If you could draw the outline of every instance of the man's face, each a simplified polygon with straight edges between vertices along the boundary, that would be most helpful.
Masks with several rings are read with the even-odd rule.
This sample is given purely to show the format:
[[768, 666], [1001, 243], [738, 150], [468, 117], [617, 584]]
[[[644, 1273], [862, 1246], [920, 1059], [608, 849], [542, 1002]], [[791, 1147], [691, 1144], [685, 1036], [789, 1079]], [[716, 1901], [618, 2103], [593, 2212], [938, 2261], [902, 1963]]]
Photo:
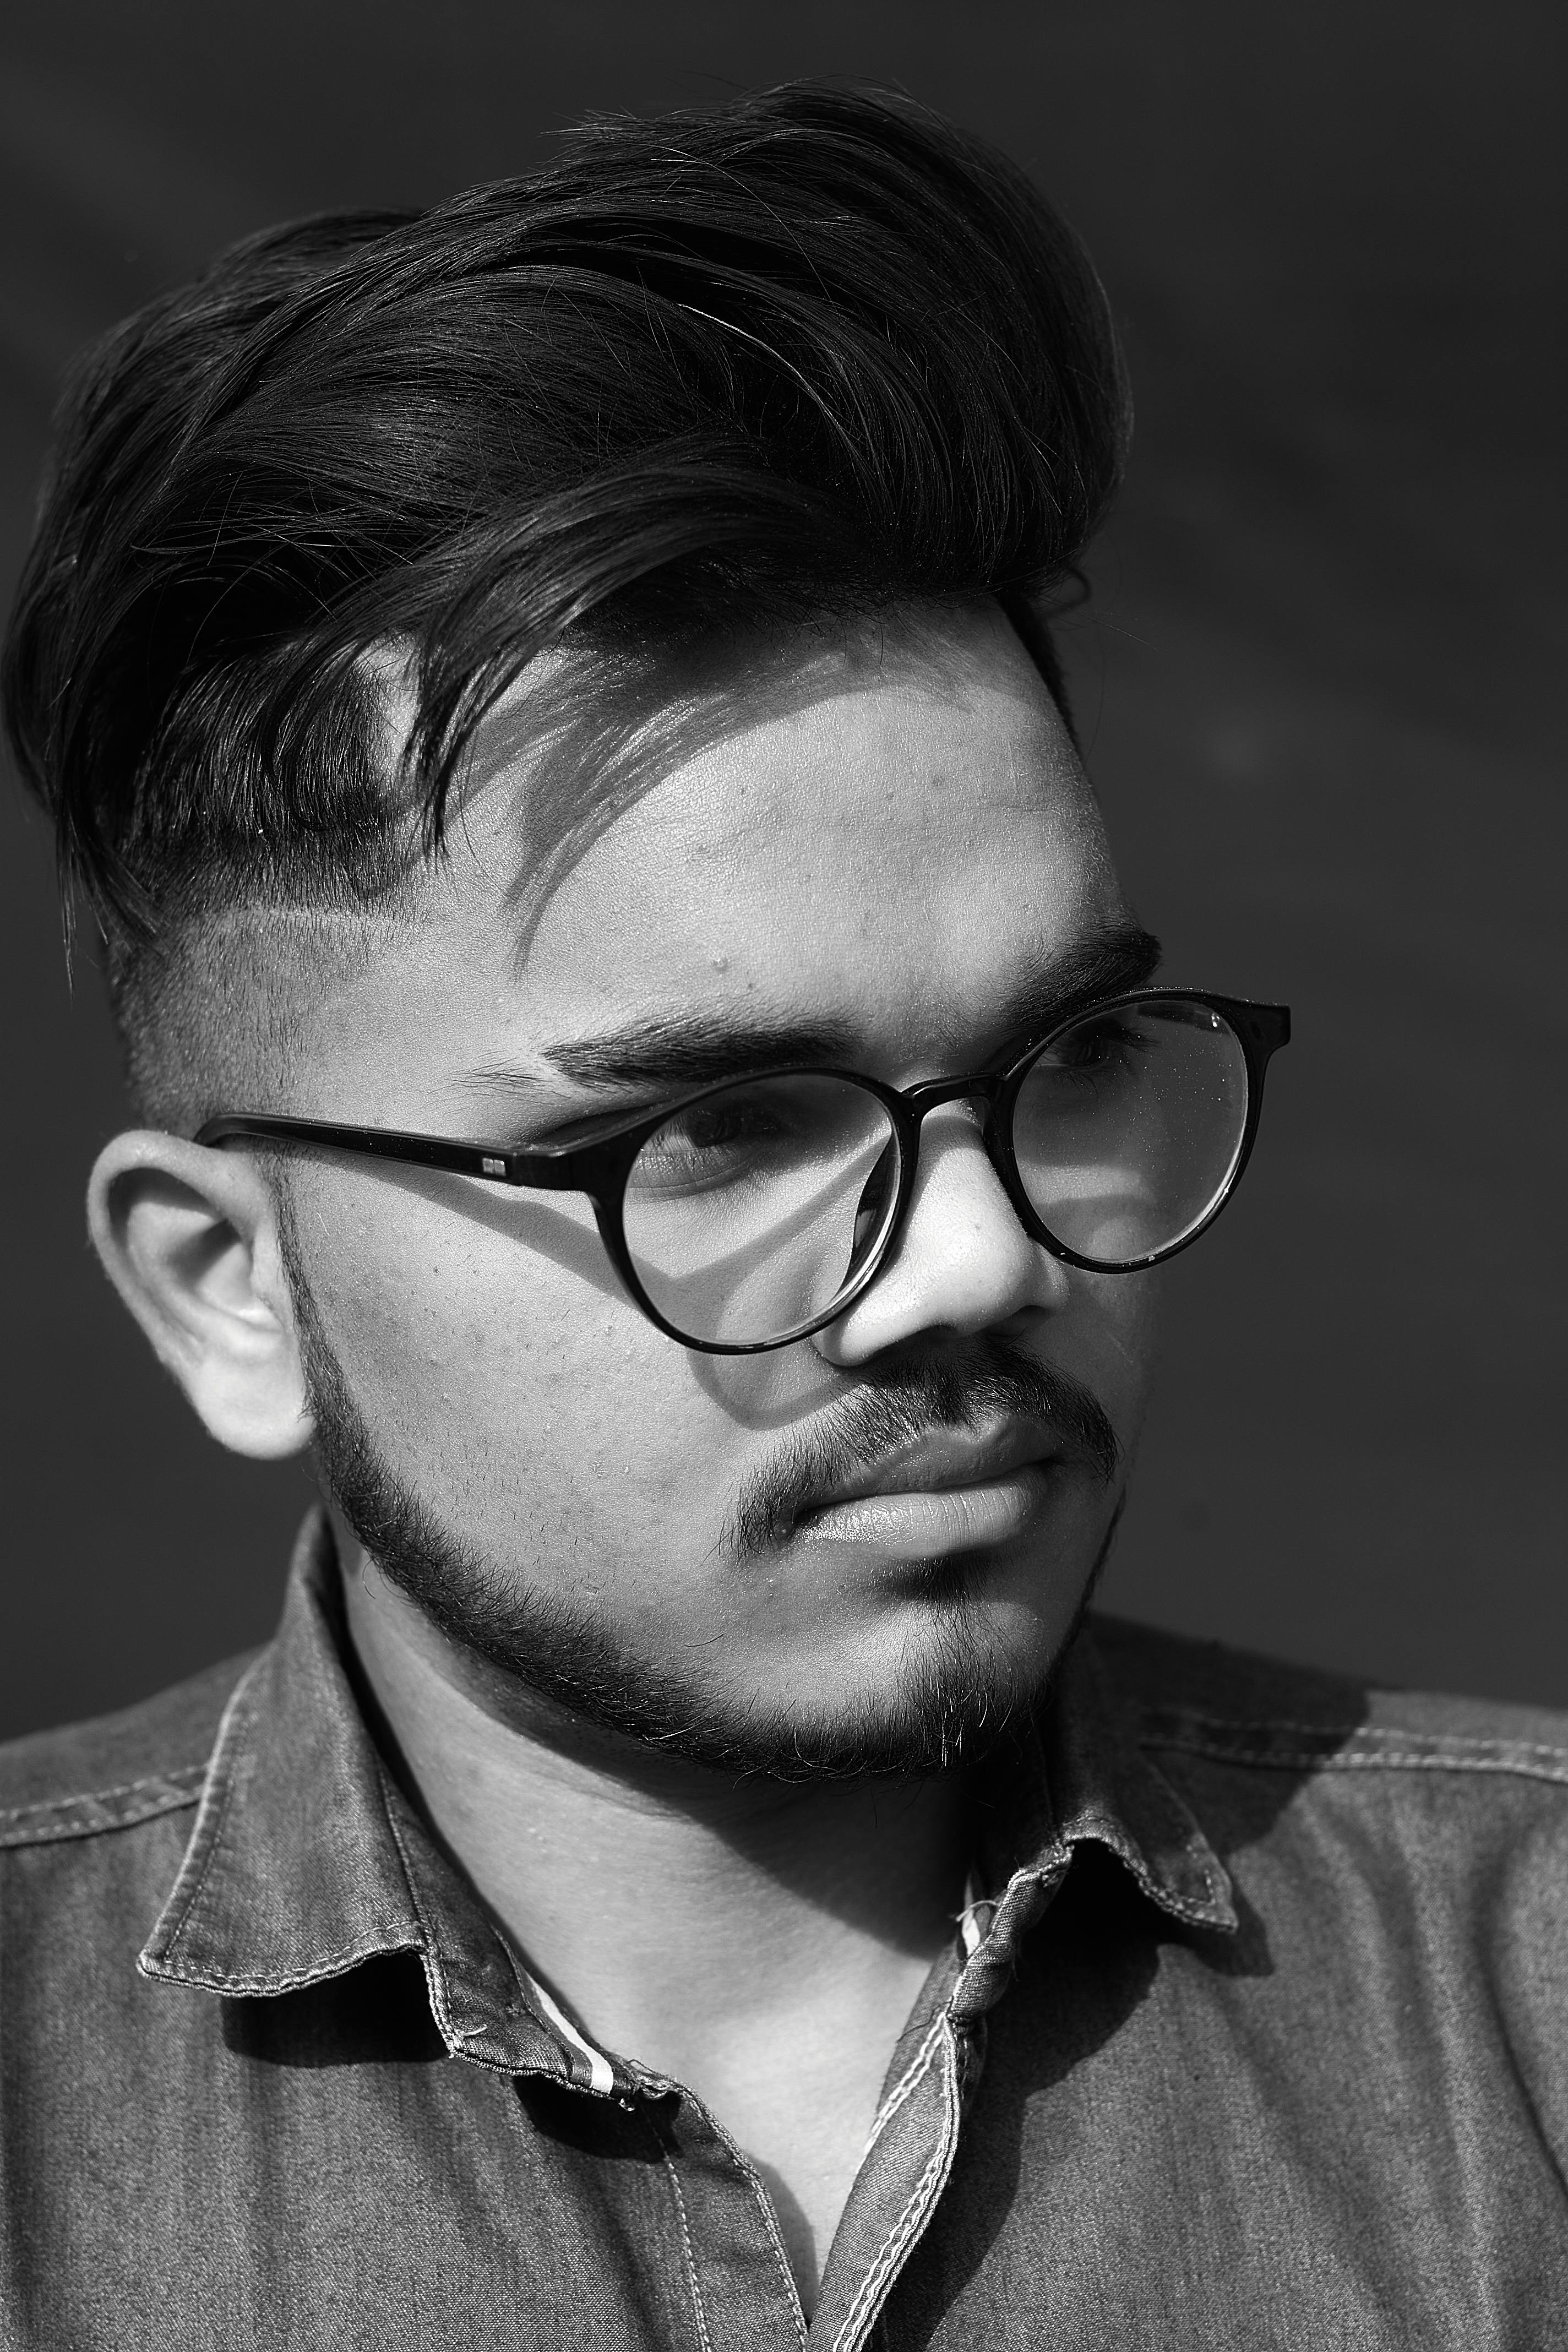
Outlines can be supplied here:
[[[927, 1118], [913, 1211], [894, 1259], [836, 1325], [758, 1357], [703, 1357], [663, 1337], [621, 1291], [581, 1196], [513, 1192], [453, 1176], [324, 1158], [292, 1171], [294, 1249], [333, 1399], [325, 1451], [361, 1529], [398, 1568], [448, 1629], [586, 1711], [712, 1758], [894, 1760], [1038, 1687], [1068, 1633], [1107, 1540], [1143, 1401], [1151, 1352], [1151, 1277], [1067, 1269], [1026, 1238], [982, 1148], [973, 1108], [959, 1102]], [[985, 1065], [1042, 998], [1041, 980], [1128, 920], [1088, 786], [1046, 688], [1005, 623], [982, 612], [868, 657], [816, 656], [820, 686], [673, 769], [601, 835], [552, 894], [524, 948], [515, 899], [527, 776], [518, 768], [471, 802], [416, 912], [363, 974], [324, 1003], [289, 1108], [303, 1115], [531, 1146], [671, 1098], [680, 1086], [636, 1070], [660, 1024], [735, 1035], [737, 1069], [756, 1064], [742, 1033], [840, 1032], [839, 1061], [898, 1086]]]

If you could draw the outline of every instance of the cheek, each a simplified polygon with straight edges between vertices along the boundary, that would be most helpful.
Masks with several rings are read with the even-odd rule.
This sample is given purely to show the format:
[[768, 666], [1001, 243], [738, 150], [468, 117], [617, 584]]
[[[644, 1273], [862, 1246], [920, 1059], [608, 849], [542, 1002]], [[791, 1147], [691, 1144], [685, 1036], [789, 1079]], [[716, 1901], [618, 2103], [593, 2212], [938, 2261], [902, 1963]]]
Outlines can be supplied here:
[[715, 1409], [690, 1376], [687, 1357], [651, 1326], [619, 1289], [588, 1213], [534, 1212], [487, 1195], [463, 1213], [405, 1188], [350, 1185], [322, 1194], [300, 1223], [307, 1279], [351, 1391], [388, 1463], [433, 1503], [438, 1498], [462, 1520], [524, 1496], [544, 1512], [590, 1506], [616, 1517], [663, 1502], [687, 1508], [694, 1472], [714, 1487]]
[[1065, 1321], [1059, 1352], [1066, 1368], [1086, 1381], [1104, 1407], [1125, 1442], [1131, 1443], [1141, 1423], [1155, 1366], [1160, 1304], [1163, 1284], [1163, 1267], [1143, 1273], [1121, 1275], [1079, 1274], [1075, 1279], [1075, 1311]]

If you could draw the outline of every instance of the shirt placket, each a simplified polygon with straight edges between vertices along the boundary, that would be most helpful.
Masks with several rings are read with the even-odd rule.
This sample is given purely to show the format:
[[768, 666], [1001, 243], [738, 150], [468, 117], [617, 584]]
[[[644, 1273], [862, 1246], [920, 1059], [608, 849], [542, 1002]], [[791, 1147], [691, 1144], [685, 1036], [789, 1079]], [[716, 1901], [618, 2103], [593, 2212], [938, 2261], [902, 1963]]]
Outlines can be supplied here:
[[700, 2352], [852, 2352], [867, 2345], [888, 2294], [942, 2195], [955, 2152], [966, 2084], [977, 2071], [982, 2032], [977, 2021], [958, 2021], [945, 2004], [939, 2009], [880, 2108], [831, 2251], [816, 2311], [807, 2327], [768, 2193], [754, 2168], [699, 2101], [678, 2084], [647, 2081], [633, 2096], [649, 2128], [658, 2137], [678, 2216]]
[[[806, 2341], [805, 2323], [771, 2200], [756, 2170], [697, 2098], [680, 2084], [605, 2053], [588, 2037], [528, 1968], [518, 1950], [505, 1949], [520, 2003], [510, 2002], [499, 2034], [471, 2028], [467, 2053], [490, 2063], [524, 2061], [519, 2071], [547, 2074], [581, 2096], [611, 2102], [624, 2113], [627, 2130], [656, 2150], [663, 2173], [690, 2308], [690, 2340], [700, 2352], [801, 2352]], [[545, 2048], [518, 2043], [519, 2024], [543, 2037]], [[465, 1973], [472, 1983], [471, 1955]]]
[[[692, 2340], [701, 2352], [857, 2352], [868, 2343], [891, 2288], [942, 2195], [955, 2154], [966, 2091], [978, 2074], [984, 2049], [984, 2012], [1010, 1972], [1015, 1938], [1047, 1899], [1020, 1880], [998, 1903], [966, 1906], [959, 1943], [928, 1986], [921, 2024], [882, 2101], [828, 2259], [816, 2307], [807, 2326], [769, 2194], [754, 2167], [695, 2095], [670, 2078], [654, 2075], [599, 2052], [563, 2014], [513, 1953], [528, 2009], [557, 2047], [557, 2066], [581, 2095], [609, 2096], [651, 2137], [664, 2170], [690, 2302]], [[994, 1937], [1007, 1952], [999, 1968], [976, 1974], [976, 1964]]]
[[931, 2219], [951, 2175], [966, 2098], [984, 2063], [985, 2014], [1011, 1979], [1021, 1939], [1042, 1915], [1065, 1874], [1068, 1857], [1063, 1851], [1047, 1867], [1016, 1874], [997, 1901], [970, 1901], [962, 1916], [960, 1943], [933, 1988], [934, 2011], [883, 2100], [832, 2249], [808, 2336], [809, 2352], [862, 2352], [903, 2268]]
[[658, 2144], [676, 2214], [694, 2319], [694, 2332], [700, 2352], [802, 2352], [807, 2341], [806, 2325], [770, 2196], [753, 2167], [694, 2095], [678, 2084], [647, 2078], [634, 2095], [636, 2107]]

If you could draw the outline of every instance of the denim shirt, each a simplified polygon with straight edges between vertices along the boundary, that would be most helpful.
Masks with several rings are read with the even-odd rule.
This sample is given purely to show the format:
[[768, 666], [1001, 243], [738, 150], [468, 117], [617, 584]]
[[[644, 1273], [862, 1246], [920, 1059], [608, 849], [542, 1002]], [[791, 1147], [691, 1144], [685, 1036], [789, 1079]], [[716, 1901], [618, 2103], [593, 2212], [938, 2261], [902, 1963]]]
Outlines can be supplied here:
[[0, 2341], [8, 2352], [282, 2352], [282, 2347], [612, 2347], [617, 2352], [1171, 2347], [1169, 2351], [1568, 2346], [1568, 1722], [1546, 1714], [1385, 1693], [1092, 1619], [1002, 1786], [976, 1801], [980, 1885], [908, 2022], [807, 2328], [765, 2192], [748, 2160], [689, 2091], [595, 2043], [534, 1979], [397, 1790], [364, 1725], [346, 1668], [337, 1572], [321, 1521], [307, 1527], [276, 1643], [121, 1716], [0, 1750]]

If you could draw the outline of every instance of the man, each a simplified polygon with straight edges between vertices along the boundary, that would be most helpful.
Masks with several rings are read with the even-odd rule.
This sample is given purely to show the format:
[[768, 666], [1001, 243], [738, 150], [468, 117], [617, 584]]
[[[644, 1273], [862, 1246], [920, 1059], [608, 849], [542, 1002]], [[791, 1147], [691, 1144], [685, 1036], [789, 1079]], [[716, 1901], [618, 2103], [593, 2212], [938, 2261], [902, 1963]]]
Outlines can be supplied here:
[[1154, 984], [1157, 949], [1123, 901], [1074, 741], [1047, 625], [1118, 480], [1127, 410], [1105, 302], [1074, 239], [1014, 170], [904, 100], [796, 86], [700, 115], [597, 127], [542, 172], [417, 215], [327, 219], [254, 241], [110, 337], [73, 384], [7, 656], [13, 738], [103, 931], [140, 1119], [93, 1171], [90, 1226], [109, 1275], [212, 1433], [255, 1456], [315, 1447], [328, 1504], [303, 1533], [278, 1642], [122, 1716], [11, 1748], [4, 1819], [5, 2342], [19, 2347], [1437, 2345], [1565, 2340], [1564, 1733], [1555, 1719], [1384, 1695], [1083, 1618], [1121, 1507], [1148, 1382], [1160, 1265], [1218, 1214], [1249, 1153], [1282, 1011]]

